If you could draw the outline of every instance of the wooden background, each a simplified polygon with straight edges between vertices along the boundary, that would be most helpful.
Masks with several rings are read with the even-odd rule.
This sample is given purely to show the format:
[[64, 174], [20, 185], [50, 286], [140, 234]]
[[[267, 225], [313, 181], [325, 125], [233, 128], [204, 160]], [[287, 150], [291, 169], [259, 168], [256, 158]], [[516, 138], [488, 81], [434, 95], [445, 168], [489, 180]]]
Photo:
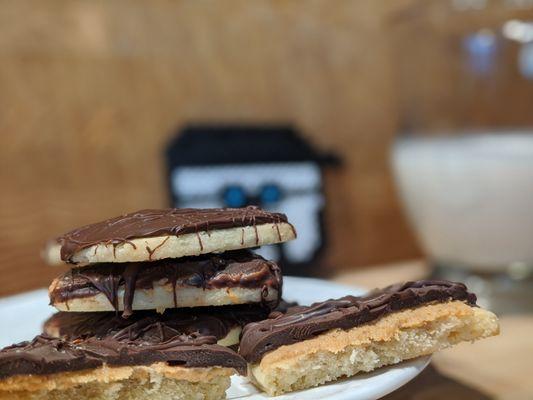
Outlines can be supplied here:
[[[328, 1], [113, 1], [52, 0], [46, 1], [0, 1], [0, 295], [47, 285], [59, 270], [43, 266], [38, 255], [45, 240], [73, 227], [134, 209], [168, 206], [161, 153], [174, 128], [191, 121], [268, 122], [293, 121], [321, 148], [339, 153], [345, 160], [344, 168], [327, 174], [329, 250], [327, 263], [339, 269], [419, 256], [420, 252], [401, 213], [388, 166], [388, 151], [397, 131], [414, 122], [423, 127], [446, 127], [463, 124], [465, 107], [458, 106], [449, 80], [457, 78], [454, 63], [445, 68], [436, 57], [414, 69], [409, 58], [414, 55], [435, 56], [435, 47], [420, 40], [429, 30], [444, 56], [454, 53], [449, 48], [445, 1], [386, 0]], [[438, 85], [413, 85], [422, 78], [416, 68], [438, 69]], [[510, 13], [494, 5], [487, 17], [490, 24], [498, 24]], [[515, 119], [488, 120], [497, 125], [529, 118], [530, 108], [514, 111]], [[467, 13], [452, 28], [456, 34], [478, 18]], [[516, 84], [514, 90], [532, 105], [531, 90]], [[479, 93], [472, 88], [465, 96]]]

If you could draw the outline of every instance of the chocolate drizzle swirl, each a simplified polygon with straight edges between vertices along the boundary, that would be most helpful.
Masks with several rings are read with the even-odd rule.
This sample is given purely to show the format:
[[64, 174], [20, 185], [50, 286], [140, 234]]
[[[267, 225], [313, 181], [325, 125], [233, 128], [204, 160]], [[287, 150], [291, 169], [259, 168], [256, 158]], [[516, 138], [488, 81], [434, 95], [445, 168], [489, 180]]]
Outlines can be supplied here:
[[158, 362], [164, 362], [172, 366], [195, 367], [206, 367], [217, 366], [233, 368], [241, 374], [246, 374], [246, 363], [238, 354], [227, 348], [215, 344], [217, 339], [212, 336], [181, 335], [165, 341], [151, 342], [143, 339], [130, 341], [107, 337], [99, 339], [93, 337], [88, 339], [71, 342], [44, 335], [39, 335], [30, 342], [25, 342], [4, 348], [0, 352], [0, 380], [11, 376], [28, 374], [43, 375], [64, 372], [70, 372], [100, 367], [105, 364], [111, 366], [147, 365]]
[[243, 330], [239, 352], [248, 362], [253, 363], [260, 361], [264, 354], [278, 348], [283, 345], [289, 345], [314, 337], [332, 329], [349, 329], [378, 319], [393, 312], [434, 302], [444, 302], [452, 300], [464, 301], [471, 305], [475, 305], [477, 296], [467, 291], [465, 284], [446, 281], [421, 280], [393, 285], [383, 289], [373, 291], [367, 295], [361, 297], [347, 296], [337, 299], [315, 303], [310, 306], [298, 306], [289, 308], [286, 313], [274, 312], [265, 320], [248, 324]]
[[94, 337], [100, 339], [108, 336], [120, 341], [126, 340], [131, 341], [146, 340], [152, 342], [163, 342], [183, 334], [214, 337], [218, 340], [224, 339], [233, 328], [240, 327], [252, 322], [264, 319], [268, 316], [269, 311], [259, 306], [243, 305], [233, 306], [204, 307], [200, 309], [191, 309], [167, 310], [162, 314], [152, 311], [136, 311], [130, 318], [125, 319], [108, 312], [57, 312], [44, 323], [44, 332], [51, 336], [56, 336], [69, 341]]
[[[169, 282], [172, 287], [175, 307], [179, 307], [176, 298], [176, 291], [183, 287], [192, 287], [206, 289], [231, 288], [237, 287], [261, 289], [263, 305], [269, 308], [275, 308], [281, 295], [282, 279], [280, 268], [274, 263], [246, 250], [242, 250], [216, 254], [212, 254], [176, 259], [169, 259], [138, 263], [105, 263], [83, 268], [75, 268], [61, 276], [54, 282], [49, 291], [51, 304], [64, 301], [68, 304], [69, 299], [89, 297], [102, 293], [106, 296], [113, 308], [118, 311], [119, 307], [118, 295], [120, 288], [124, 288], [123, 300], [124, 308], [123, 318], [128, 318], [132, 313], [132, 306], [136, 289], [152, 289], [155, 282]], [[278, 301], [266, 302], [270, 290], [277, 290]]]
[[[177, 236], [190, 233], [197, 233], [200, 249], [204, 248], [198, 232], [239, 227], [253, 226], [256, 231], [256, 244], [260, 243], [257, 233], [257, 225], [269, 223], [287, 223], [287, 217], [283, 214], [266, 212], [255, 206], [235, 209], [229, 208], [207, 209], [183, 209], [143, 210], [113, 218], [73, 230], [61, 236], [57, 240], [61, 246], [61, 259], [65, 261], [70, 262], [74, 254], [81, 250], [101, 243], [116, 246], [120, 244], [128, 243], [135, 247], [131, 240], [138, 238], [154, 237], [166, 235]], [[156, 249], [149, 249], [150, 257]]]

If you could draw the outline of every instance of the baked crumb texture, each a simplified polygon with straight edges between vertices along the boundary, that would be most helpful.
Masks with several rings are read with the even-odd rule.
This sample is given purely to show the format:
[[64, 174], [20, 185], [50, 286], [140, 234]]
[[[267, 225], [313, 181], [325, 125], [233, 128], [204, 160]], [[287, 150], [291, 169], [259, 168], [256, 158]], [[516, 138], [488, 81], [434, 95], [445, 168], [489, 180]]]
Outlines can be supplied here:
[[230, 376], [234, 371], [228, 368], [213, 367], [209, 368], [188, 368], [169, 366], [164, 363], [157, 363], [149, 366], [103, 367], [91, 370], [45, 375], [14, 376], [0, 381], [0, 400], [82, 400], [86, 399], [97, 400], [218, 400], [225, 398], [225, 391], [230, 385]]
[[249, 367], [249, 374], [255, 384], [270, 395], [274, 395], [314, 387], [339, 378], [352, 376], [360, 372], [368, 372], [383, 366], [395, 364], [402, 361], [433, 353], [461, 342], [471, 341], [499, 334], [499, 327], [497, 318], [492, 312], [468, 305], [460, 301], [453, 301], [447, 303], [433, 304], [397, 312], [386, 316], [375, 322], [345, 331], [337, 329], [298, 343], [281, 347], [265, 355], [260, 362]]

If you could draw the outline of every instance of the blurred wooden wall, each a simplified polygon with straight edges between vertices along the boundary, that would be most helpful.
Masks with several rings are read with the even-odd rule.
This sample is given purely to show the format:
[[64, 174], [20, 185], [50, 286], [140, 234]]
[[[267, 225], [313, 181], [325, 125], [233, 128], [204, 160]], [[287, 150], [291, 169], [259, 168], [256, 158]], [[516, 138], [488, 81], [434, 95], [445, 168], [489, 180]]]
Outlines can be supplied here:
[[[533, 121], [531, 106], [533, 102], [533, 81], [525, 78], [519, 70], [520, 44], [502, 37], [502, 29], [505, 22], [510, 20], [533, 21], [533, 2], [518, 0], [486, 0], [484, 10], [477, 8], [482, 2], [471, 1], [472, 8], [455, 8], [450, 5], [461, 1], [415, 0], [407, 3], [387, 15], [390, 38], [390, 58], [394, 66], [394, 81], [399, 130], [423, 130], [426, 134], [457, 129], [492, 127], [532, 127]], [[496, 55], [492, 70], [484, 74], [473, 73], [467, 62], [467, 56], [463, 40], [467, 35], [483, 31], [493, 35], [496, 42]], [[462, 0], [465, 5], [468, 0]]]
[[76, 226], [135, 209], [168, 206], [161, 153], [174, 128], [188, 121], [234, 121], [266, 122], [293, 121], [321, 148], [338, 152], [345, 160], [344, 170], [330, 172], [327, 177], [328, 205], [328, 229], [332, 239], [327, 263], [336, 267], [352, 267], [414, 257], [420, 254], [400, 211], [388, 167], [388, 149], [398, 127], [398, 110], [387, 24], [415, 1], [387, 1], [365, 0], [336, 2], [324, 1], [108, 1], [53, 0], [45, 1], [0, 1], [0, 199], [0, 295], [46, 285], [59, 272], [40, 263], [39, 251], [46, 239]]

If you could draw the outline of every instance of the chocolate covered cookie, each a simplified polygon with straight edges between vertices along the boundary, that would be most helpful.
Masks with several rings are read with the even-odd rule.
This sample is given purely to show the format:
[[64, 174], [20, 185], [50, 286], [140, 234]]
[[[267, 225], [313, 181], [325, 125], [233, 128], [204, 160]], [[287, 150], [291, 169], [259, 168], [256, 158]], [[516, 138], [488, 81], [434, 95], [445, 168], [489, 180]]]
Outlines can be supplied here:
[[348, 296], [338, 299], [316, 303], [310, 306], [300, 306], [289, 308], [286, 313], [273, 312], [267, 320], [249, 324], [244, 328], [239, 351], [249, 364], [249, 374], [257, 385], [271, 395], [312, 387], [345, 376], [371, 371], [377, 368], [435, 352], [463, 341], [471, 341], [497, 334], [499, 329], [496, 315], [476, 306], [476, 298], [463, 284], [444, 281], [416, 281], [391, 286], [381, 290], [376, 290], [363, 297]]
[[50, 242], [44, 253], [45, 259], [52, 264], [57, 264], [59, 260], [80, 265], [115, 262], [139, 262], [223, 252], [230, 250], [248, 248], [293, 240], [296, 236], [296, 232], [284, 214], [266, 212], [256, 207], [251, 206], [246, 208], [202, 209], [179, 209], [143, 210], [113, 218], [73, 230]]
[[93, 337], [98, 338], [112, 337], [118, 340], [137, 340], [144, 337], [145, 339], [150, 335], [157, 335], [152, 340], [166, 341], [181, 335], [193, 335], [210, 336], [216, 338], [217, 344], [230, 347], [238, 346], [241, 330], [244, 325], [267, 318], [269, 312], [266, 308], [259, 306], [242, 305], [237, 306], [208, 307], [197, 309], [170, 309], [161, 314], [154, 311], [139, 311], [134, 313], [126, 319], [112, 312], [58, 312], [48, 319], [43, 326], [44, 334], [70, 341]]
[[281, 294], [282, 278], [280, 270], [276, 264], [246, 250], [175, 259], [168, 259], [142, 263], [104, 263], [81, 268], [75, 268], [55, 279], [49, 289], [50, 303], [60, 311], [124, 311], [124, 317], [131, 315], [133, 310], [155, 309], [161, 312], [168, 308], [216, 306], [235, 304], [260, 304], [269, 308], [275, 307]]
[[0, 400], [52, 399], [56, 400], [71, 399], [155, 399], [159, 400], [181, 398], [225, 399], [225, 391], [230, 385], [230, 375], [236, 372], [243, 374], [246, 370], [246, 363], [240, 356], [228, 348], [217, 345], [215, 336], [182, 335], [163, 340], [158, 332], [159, 325], [147, 326], [144, 334], [126, 340], [112, 336], [94, 337], [72, 341], [67, 341], [43, 335], [38, 336], [30, 342], [25, 342], [5, 348], [0, 351]]

